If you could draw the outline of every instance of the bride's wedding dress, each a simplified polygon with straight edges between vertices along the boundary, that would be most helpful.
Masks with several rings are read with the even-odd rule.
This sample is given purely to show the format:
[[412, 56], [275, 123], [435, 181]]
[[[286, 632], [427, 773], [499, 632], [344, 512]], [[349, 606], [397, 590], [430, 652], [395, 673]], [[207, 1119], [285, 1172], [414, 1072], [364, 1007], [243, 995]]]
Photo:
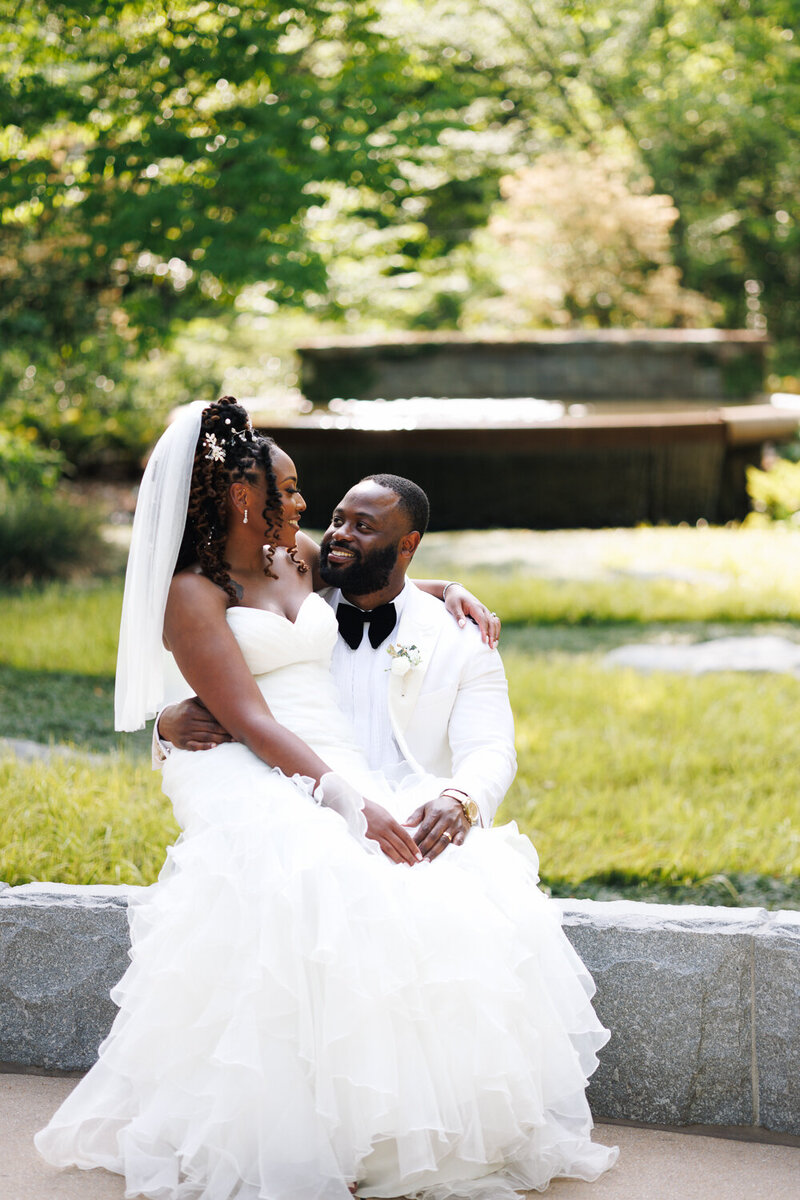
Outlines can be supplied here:
[[[356, 1181], [363, 1197], [425, 1196], [426, 1200], [512, 1197], [515, 1189], [543, 1189], [555, 1175], [594, 1179], [613, 1162], [616, 1153], [592, 1142], [584, 1087], [606, 1035], [590, 1006], [593, 983], [560, 929], [557, 914], [537, 887], [537, 856], [514, 826], [472, 830], [462, 848], [448, 848], [434, 863], [407, 868], [391, 862], [336, 812], [315, 802], [309, 785], [269, 768], [239, 744], [200, 753], [173, 751], [164, 769], [164, 784], [183, 830], [157, 883], [131, 909], [132, 964], [112, 995], [121, 1010], [95, 1064], [35, 1141], [53, 1165], [101, 1166], [125, 1176], [128, 1195], [193, 1200], [347, 1200], [347, 1182]], [[322, 598], [310, 595], [293, 623], [277, 614], [239, 606], [228, 611], [230, 625], [273, 713], [358, 790], [389, 807], [400, 820], [420, 802], [415, 785], [392, 792], [368, 770], [340, 711], [328, 664], [337, 633], [334, 614]]]

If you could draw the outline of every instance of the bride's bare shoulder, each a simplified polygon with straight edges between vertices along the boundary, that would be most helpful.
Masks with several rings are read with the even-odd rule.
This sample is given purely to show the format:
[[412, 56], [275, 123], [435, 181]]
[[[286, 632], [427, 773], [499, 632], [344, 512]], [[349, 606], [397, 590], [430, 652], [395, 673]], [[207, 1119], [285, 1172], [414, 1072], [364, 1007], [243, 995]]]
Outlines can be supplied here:
[[173, 650], [187, 639], [196, 638], [201, 630], [206, 637], [213, 628], [224, 625], [228, 600], [226, 594], [210, 580], [199, 572], [190, 568], [182, 571], [173, 576], [168, 593], [164, 618], [163, 642], [166, 648]]
[[199, 606], [206, 610], [218, 609], [224, 613], [229, 603], [226, 593], [198, 569], [193, 567], [181, 571], [174, 575], [170, 584], [167, 603], [168, 609], [179, 610], [188, 607], [194, 610]]
[[301, 530], [298, 530], [296, 537], [296, 544], [299, 557], [311, 567], [314, 568], [318, 562], [319, 558], [319, 546], [311, 537]]
[[297, 550], [299, 557], [311, 570], [313, 590], [318, 590], [323, 585], [319, 573], [319, 546], [315, 541], [302, 531], [298, 531], [296, 541]]

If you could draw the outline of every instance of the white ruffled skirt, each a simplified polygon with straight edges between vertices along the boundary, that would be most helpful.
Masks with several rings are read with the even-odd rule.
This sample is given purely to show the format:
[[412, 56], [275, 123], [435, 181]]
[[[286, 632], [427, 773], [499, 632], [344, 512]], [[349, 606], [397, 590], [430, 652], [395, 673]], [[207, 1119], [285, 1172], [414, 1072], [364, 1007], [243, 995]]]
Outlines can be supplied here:
[[131, 965], [112, 995], [121, 1010], [93, 1068], [36, 1138], [38, 1150], [55, 1166], [102, 1167], [125, 1176], [128, 1195], [177, 1200], [346, 1200], [351, 1182], [362, 1196], [499, 1200], [565, 1175], [592, 1181], [613, 1163], [617, 1152], [593, 1143], [584, 1088], [607, 1036], [589, 1005], [594, 984], [560, 928], [557, 914], [537, 887], [537, 853], [514, 825], [471, 832], [462, 848], [449, 847], [434, 863], [408, 868], [394, 864], [353, 835], [340, 815], [315, 803], [306, 789], [232, 744], [201, 754], [172, 753], [164, 779], [183, 829], [158, 882], [130, 907]]

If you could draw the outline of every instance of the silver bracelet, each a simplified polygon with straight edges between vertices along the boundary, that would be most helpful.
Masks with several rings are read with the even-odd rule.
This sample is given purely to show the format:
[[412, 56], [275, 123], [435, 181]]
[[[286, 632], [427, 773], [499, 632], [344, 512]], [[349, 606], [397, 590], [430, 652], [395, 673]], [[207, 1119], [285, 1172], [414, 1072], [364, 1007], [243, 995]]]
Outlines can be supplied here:
[[461, 586], [455, 581], [450, 581], [445, 584], [442, 593], [442, 602], [444, 602], [448, 588], [452, 586]]

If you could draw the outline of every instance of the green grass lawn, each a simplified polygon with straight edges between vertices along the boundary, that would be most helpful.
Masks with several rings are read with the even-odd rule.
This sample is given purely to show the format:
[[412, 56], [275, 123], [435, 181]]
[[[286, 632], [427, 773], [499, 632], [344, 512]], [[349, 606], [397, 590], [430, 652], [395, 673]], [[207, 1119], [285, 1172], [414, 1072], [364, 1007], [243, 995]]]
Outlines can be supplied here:
[[[617, 531], [559, 537], [559, 554], [592, 554], [593, 568], [584, 578], [547, 578], [533, 558], [556, 541], [507, 538], [509, 553], [475, 572], [464, 546], [497, 546], [502, 536], [434, 535], [417, 573], [455, 575], [474, 585], [507, 621], [502, 644], [516, 717], [520, 770], [500, 815], [517, 821], [538, 845], [544, 881], [558, 894], [800, 907], [800, 682], [788, 676], [731, 674], [690, 677], [605, 668], [603, 652], [626, 641], [682, 639], [767, 631], [800, 639], [800, 533], [689, 529]], [[112, 730], [113, 677], [121, 582], [0, 594], [5, 634], [0, 647], [0, 734], [63, 743], [103, 756], [45, 763], [0, 762], [0, 878], [15, 883], [39, 878], [76, 882], [148, 882], [155, 878], [176, 827], [147, 758], [148, 733], [120, 739]], [[680, 568], [673, 579], [655, 577], [658, 561]]]

